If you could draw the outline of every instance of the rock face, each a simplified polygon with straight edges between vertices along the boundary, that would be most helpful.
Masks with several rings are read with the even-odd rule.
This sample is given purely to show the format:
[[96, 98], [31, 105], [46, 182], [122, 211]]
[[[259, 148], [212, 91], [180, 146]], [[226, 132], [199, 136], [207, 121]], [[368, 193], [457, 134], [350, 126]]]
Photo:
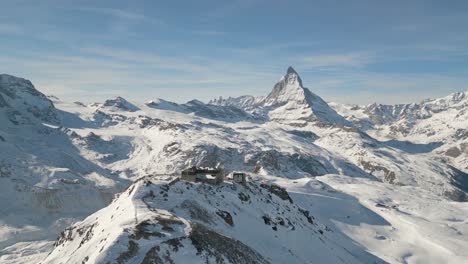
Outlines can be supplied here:
[[321, 98], [313, 93], [308, 89], [303, 86], [302, 81], [298, 73], [290, 66], [286, 73], [274, 87], [270, 94], [265, 97], [258, 97], [244, 96], [237, 98], [222, 99], [222, 98], [210, 101], [211, 104], [230, 106], [234, 106], [247, 111], [257, 116], [265, 116], [270, 120], [296, 126], [304, 126], [310, 122], [314, 122], [345, 125], [351, 125], [344, 118], [340, 116]]
[[106, 208], [90, 216], [82, 222], [74, 225], [62, 232], [52, 252], [42, 263], [174, 263], [301, 263], [305, 259], [314, 259], [324, 263], [358, 263], [367, 262], [380, 263], [379, 259], [367, 254], [351, 254], [347, 252], [348, 241], [331, 241], [333, 232], [330, 228], [325, 228], [316, 221], [312, 213], [295, 205], [286, 191], [278, 187], [250, 182], [245, 186], [227, 182], [219, 185], [197, 184], [186, 182], [172, 177], [145, 178], [133, 184]]
[[171, 102], [166, 101], [161, 99], [157, 99], [146, 103], [146, 106], [155, 109], [174, 111], [182, 113], [191, 114], [202, 117], [211, 119], [227, 121], [254, 120], [252, 115], [237, 107], [229, 105], [222, 105], [206, 104], [198, 100], [192, 100], [184, 104], [179, 104]]
[[301, 121], [318, 122], [323, 123], [340, 124], [342, 125], [347, 124], [346, 120], [340, 116], [321, 98], [313, 93], [308, 89], [303, 87], [302, 80], [296, 71], [291, 67], [289, 67], [286, 74], [274, 87], [272, 91], [260, 104], [265, 108], [269, 108], [271, 109], [268, 114], [271, 120], [301, 125]]
[[28, 80], [4, 74], [0, 74], [0, 112], [4, 112], [9, 120], [11, 122], [15, 124], [30, 122], [36, 119], [47, 122], [52, 122], [56, 121], [56, 117], [55, 108], [52, 102], [43, 94], [35, 89], [32, 83]]
[[[106, 263], [214, 262], [253, 263], [275, 262], [282, 263], [322, 260], [326, 263], [336, 263], [341, 261], [372, 263], [379, 260], [360, 258], [372, 247], [336, 248], [343, 240], [329, 237], [311, 206], [320, 206], [322, 213], [335, 215], [338, 222], [343, 222], [362, 200], [355, 200], [352, 207], [345, 203], [350, 197], [330, 200], [328, 191], [319, 195], [309, 195], [309, 187], [333, 190], [317, 182], [333, 173], [339, 183], [364, 182], [373, 191], [375, 186], [385, 186], [385, 195], [412, 190], [453, 206], [454, 201], [468, 201], [467, 165], [468, 143], [466, 98], [461, 94], [426, 102], [426, 108], [410, 105], [402, 108], [406, 114], [387, 116], [385, 107], [367, 108], [382, 117], [381, 125], [377, 125], [359, 105], [346, 110], [356, 114], [350, 121], [357, 122], [351, 125], [330, 108], [328, 104], [305, 88], [297, 72], [290, 68], [268, 96], [218, 99], [208, 104], [195, 100], [181, 105], [157, 99], [144, 105], [133, 104], [120, 97], [98, 104], [89, 105], [63, 102], [55, 97], [53, 103], [24, 79], [2, 75], [0, 94], [0, 219], [5, 224], [0, 226], [0, 263], [4, 260], [2, 248], [21, 242], [56, 238], [56, 232], [106, 206], [114, 195], [137, 179], [152, 176], [144, 185], [141, 180], [114, 200], [113, 204], [64, 232], [47, 263], [71, 262]], [[262, 182], [240, 186], [229, 184], [214, 186], [176, 182], [157, 175], [173, 175], [192, 165], [215, 167], [222, 164], [226, 172], [243, 171]], [[407, 141], [385, 141], [376, 139], [381, 133], [405, 131]], [[287, 187], [301, 182], [305, 184], [294, 191]], [[270, 185], [273, 178], [285, 185]], [[349, 218], [353, 226], [359, 226], [361, 222]], [[306, 206], [312, 212], [302, 211], [299, 204]], [[420, 109], [420, 114], [411, 114], [412, 109]], [[340, 206], [327, 208], [329, 202]], [[386, 197], [375, 201], [383, 204]], [[392, 256], [391, 261], [404, 259]], [[357, 217], [359, 210], [350, 215]]]
[[244, 95], [246, 96], [234, 97], [224, 98], [220, 97], [216, 99], [211, 100], [208, 104], [223, 106], [232, 106], [241, 109], [252, 110], [258, 103], [264, 99], [264, 97], [256, 97], [248, 95]]
[[397, 147], [402, 147], [404, 142], [411, 142], [413, 146], [404, 146], [405, 151], [410, 151], [414, 153], [426, 152], [432, 152], [459, 169], [468, 171], [468, 155], [463, 150], [463, 144], [468, 144], [468, 135], [466, 123], [468, 119], [468, 92], [458, 92], [442, 98], [425, 100], [419, 103], [390, 105], [374, 104], [363, 106], [349, 106], [337, 104], [332, 104], [340, 113], [362, 130], [381, 140], [391, 140], [392, 144]]
[[116, 110], [120, 110], [132, 112], [138, 111], [139, 109], [138, 107], [132, 104], [123, 98], [121, 97], [115, 97], [117, 98], [107, 100], [103, 103], [103, 107], [107, 107]]
[[408, 127], [402, 131], [404, 136], [411, 133], [411, 129], [415, 126], [418, 121], [434, 118], [440, 113], [444, 112], [447, 114], [452, 111], [457, 111], [459, 115], [452, 116], [448, 116], [449, 118], [458, 117], [461, 115], [466, 115], [466, 108], [468, 105], [468, 92], [457, 92], [445, 97], [436, 99], [428, 99], [419, 103], [403, 104], [389, 105], [373, 103], [375, 104], [360, 106], [356, 105], [351, 107], [334, 104], [335, 108], [339, 109], [341, 114], [349, 118], [352, 116], [362, 116], [359, 121], [366, 121], [367, 117], [372, 126], [387, 125], [399, 125], [406, 124]]

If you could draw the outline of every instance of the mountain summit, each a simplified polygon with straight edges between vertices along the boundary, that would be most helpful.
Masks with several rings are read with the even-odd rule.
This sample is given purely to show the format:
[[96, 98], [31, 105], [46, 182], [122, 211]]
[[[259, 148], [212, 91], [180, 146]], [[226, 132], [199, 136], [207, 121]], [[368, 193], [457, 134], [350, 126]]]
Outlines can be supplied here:
[[[347, 124], [344, 118], [339, 115], [321, 98], [313, 93], [308, 89], [303, 86], [302, 80], [297, 72], [290, 66], [287, 70], [286, 74], [277, 82], [269, 95], [263, 99], [260, 104], [264, 107], [271, 109], [268, 114], [271, 120], [274, 120], [289, 123], [293, 122], [297, 125], [305, 124], [307, 122], [314, 122]], [[298, 119], [300, 123], [297, 123]]]
[[313, 93], [308, 89], [303, 86], [302, 79], [294, 68], [291, 66], [287, 68], [286, 73], [274, 86], [272, 91], [265, 97], [242, 96], [237, 98], [221, 98], [209, 101], [209, 104], [224, 106], [233, 106], [255, 114], [261, 113], [267, 119], [296, 126], [305, 126], [309, 122], [332, 123], [343, 125], [349, 125], [348, 121], [338, 114], [321, 98]]
[[283, 76], [280, 80], [274, 87], [271, 93], [264, 99], [263, 104], [266, 106], [271, 106], [289, 102], [291, 100], [300, 102], [301, 103], [305, 101], [304, 90], [301, 79], [297, 72], [291, 67], [289, 67], [285, 76]]

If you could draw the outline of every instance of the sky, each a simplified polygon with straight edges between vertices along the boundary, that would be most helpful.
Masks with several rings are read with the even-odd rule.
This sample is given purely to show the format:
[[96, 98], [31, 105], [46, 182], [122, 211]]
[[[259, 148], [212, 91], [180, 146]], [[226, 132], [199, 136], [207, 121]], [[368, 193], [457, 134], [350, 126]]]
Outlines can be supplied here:
[[0, 72], [30, 79], [41, 92], [71, 101], [98, 102], [118, 95], [139, 103], [158, 98], [179, 102], [195, 99], [206, 101], [219, 96], [266, 95], [290, 65], [300, 74], [305, 86], [326, 100], [343, 103], [366, 104], [375, 102], [388, 104], [416, 102], [426, 98], [442, 97], [457, 91], [468, 91], [468, 1], [460, 0], [440, 1], [398, 0], [392, 1], [374, 0], [358, 1], [234, 0], [163, 1], [117, 0], [0, 0]]

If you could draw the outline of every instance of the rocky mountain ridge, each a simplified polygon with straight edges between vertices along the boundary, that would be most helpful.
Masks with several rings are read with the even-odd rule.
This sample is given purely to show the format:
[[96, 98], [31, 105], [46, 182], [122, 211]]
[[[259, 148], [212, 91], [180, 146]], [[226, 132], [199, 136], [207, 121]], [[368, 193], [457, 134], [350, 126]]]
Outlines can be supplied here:
[[[144, 104], [135, 104], [119, 97], [95, 104], [69, 103], [41, 94], [26, 80], [9, 76], [1, 82], [0, 131], [0, 171], [2, 210], [4, 225], [0, 227], [0, 261], [10, 263], [18, 260], [16, 250], [24, 250], [25, 241], [51, 241], [59, 231], [108, 205], [112, 197], [134, 181], [134, 188], [146, 194], [154, 187], [145, 188], [138, 179], [145, 177], [156, 186], [152, 193], [162, 202], [141, 211], [146, 215], [154, 211], [169, 210], [177, 204], [160, 193], [165, 175], [176, 175], [189, 166], [215, 166], [222, 163], [227, 171], [246, 171], [260, 181], [268, 181], [272, 176], [288, 188], [308, 180], [294, 191], [303, 208], [316, 208], [309, 213], [327, 224], [337, 233], [324, 242], [328, 256], [296, 246], [298, 251], [268, 258], [274, 254], [248, 242], [229, 228], [220, 228], [220, 223], [201, 226], [202, 233], [211, 233], [218, 239], [249, 253], [242, 257], [275, 263], [284, 255], [303, 263], [314, 256], [330, 260], [339, 257], [362, 260], [399, 259], [400, 255], [370, 257], [363, 248], [355, 247], [348, 229], [329, 220], [330, 213], [326, 208], [316, 207], [319, 197], [335, 197], [326, 201], [343, 213], [345, 199], [332, 188], [320, 183], [321, 178], [328, 179], [333, 173], [333, 183], [342, 188], [342, 182], [358, 183], [368, 187], [370, 192], [376, 187], [398, 191], [413, 189], [450, 208], [466, 200], [468, 187], [466, 170], [462, 167], [463, 155], [445, 159], [440, 153], [457, 154], [445, 148], [455, 145], [460, 151], [464, 140], [462, 130], [466, 111], [462, 95], [431, 102], [431, 117], [418, 119], [411, 133], [415, 134], [429, 124], [436, 131], [448, 131], [454, 135], [447, 142], [423, 141], [382, 140], [380, 135], [396, 123], [376, 125], [360, 109], [350, 110], [345, 106], [331, 104], [336, 110], [305, 88], [297, 72], [291, 68], [266, 97], [241, 97], [236, 99], [211, 101], [208, 105], [194, 99], [184, 105], [157, 99]], [[122, 206], [122, 229], [113, 230], [115, 235], [123, 238], [120, 244], [110, 243], [105, 246], [113, 260], [127, 263], [147, 257], [164, 259], [165, 252], [170, 249], [170, 258], [179, 258], [173, 247], [165, 244], [158, 251], [147, 245], [162, 242], [158, 236], [129, 240], [142, 221], [131, 222], [132, 204], [140, 204], [140, 200], [124, 194], [103, 210], [111, 214]], [[58, 263], [66, 255], [72, 257], [75, 250], [81, 252], [72, 261], [104, 260], [104, 253], [86, 257], [83, 252], [102, 244], [104, 237], [91, 228], [96, 218], [103, 216], [98, 212], [64, 235], [76, 238], [72, 241], [61, 239], [46, 263]], [[233, 202], [222, 198], [232, 194], [227, 185], [219, 188], [219, 200], [206, 198], [211, 192], [206, 185], [187, 187], [193, 191], [181, 194], [179, 189], [173, 194], [182, 199], [208, 199], [211, 204]], [[190, 238], [190, 233], [176, 235], [185, 239], [184, 245], [198, 261], [216, 261], [218, 257], [229, 263], [233, 262], [229, 255], [213, 256], [211, 244], [200, 251]], [[269, 206], [262, 194], [253, 191], [249, 198], [263, 201], [250, 209], [258, 213], [236, 212], [238, 204], [229, 205], [231, 217], [235, 220], [234, 211], [241, 217], [252, 217], [256, 224], [266, 225], [258, 211]], [[200, 224], [185, 210], [174, 216], [194, 223], [183, 224], [189, 229]], [[270, 247], [286, 247], [287, 234], [282, 234], [274, 244]], [[156, 220], [145, 232], [161, 231], [162, 226]], [[354, 225], [367, 220], [351, 210], [346, 212], [356, 217]], [[20, 123], [10, 117], [14, 112], [25, 119]], [[100, 227], [113, 228], [106, 220], [98, 220]], [[366, 245], [371, 237], [352, 237]], [[442, 242], [453, 241], [449, 234], [443, 232]], [[351, 208], [363, 209], [359, 201], [353, 201]], [[315, 239], [315, 228], [303, 233]], [[338, 214], [339, 220], [348, 223], [346, 215]], [[447, 121], [450, 117], [450, 126], [433, 126]], [[380, 219], [367, 211], [363, 216], [375, 219]], [[384, 197], [377, 201], [385, 206], [389, 201]], [[370, 222], [374, 225], [386, 225], [385, 221]], [[133, 254], [136, 244], [142, 254]], [[333, 254], [329, 245], [338, 243]], [[433, 139], [439, 137], [436, 133], [426, 138]], [[46, 246], [47, 255], [52, 248]], [[463, 235], [464, 229], [456, 229]], [[457, 245], [464, 245], [461, 239]]]

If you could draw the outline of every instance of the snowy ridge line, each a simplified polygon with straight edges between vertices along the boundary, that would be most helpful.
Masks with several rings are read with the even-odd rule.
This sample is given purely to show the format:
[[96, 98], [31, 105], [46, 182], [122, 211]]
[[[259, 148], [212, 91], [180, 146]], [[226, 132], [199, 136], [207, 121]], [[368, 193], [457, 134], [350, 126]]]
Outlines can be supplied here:
[[[198, 262], [251, 263], [289, 263], [322, 260], [327, 263], [462, 263], [466, 261], [467, 236], [468, 142], [466, 98], [461, 95], [426, 101], [412, 106], [366, 107], [329, 104], [306, 88], [297, 71], [290, 68], [266, 96], [217, 99], [205, 104], [197, 100], [180, 105], [160, 99], [138, 105], [119, 96], [96, 104], [68, 103], [56, 98], [43, 96], [26, 80], [10, 76], [0, 83], [0, 176], [0, 262], [32, 264], [40, 259], [47, 263], [142, 263], [164, 263], [166, 255], [176, 263]], [[175, 180], [181, 171], [192, 166], [214, 168], [221, 165], [226, 173], [241, 172], [248, 174], [246, 185], [235, 184], [228, 180], [220, 184], [195, 183]], [[36, 188], [55, 191], [51, 197], [40, 197], [30, 191]]]

